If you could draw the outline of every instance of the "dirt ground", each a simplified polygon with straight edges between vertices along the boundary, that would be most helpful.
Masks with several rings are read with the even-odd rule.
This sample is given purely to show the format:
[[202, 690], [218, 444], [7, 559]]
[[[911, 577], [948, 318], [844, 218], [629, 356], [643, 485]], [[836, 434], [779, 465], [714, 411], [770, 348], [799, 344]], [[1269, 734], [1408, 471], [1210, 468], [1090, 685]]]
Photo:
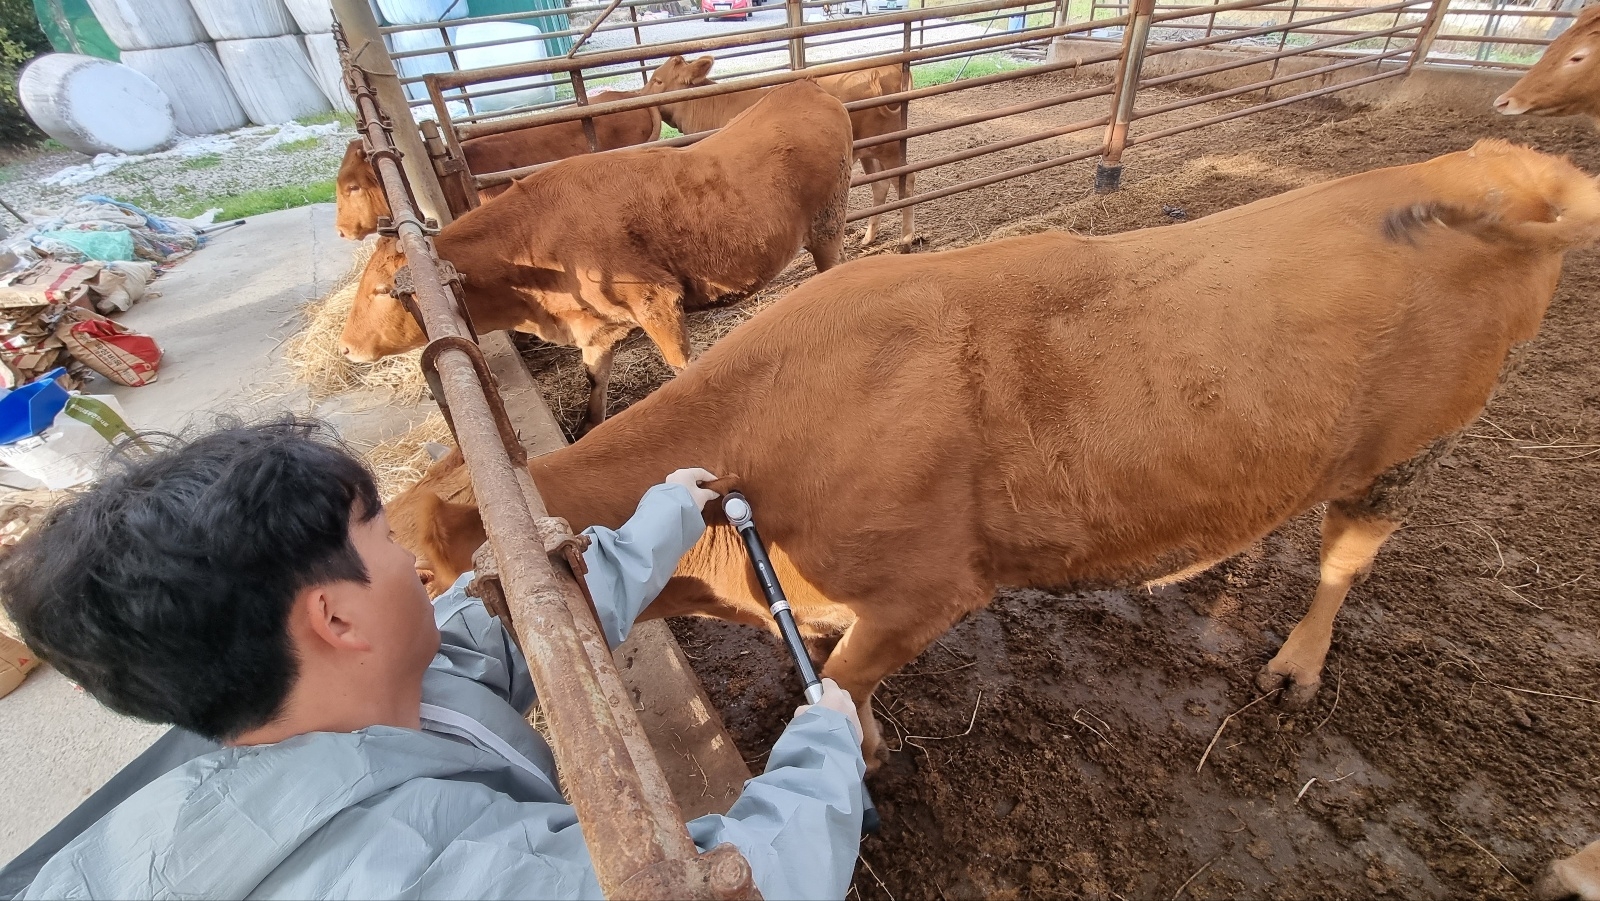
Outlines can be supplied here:
[[[1258, 699], [1252, 679], [1304, 611], [1316, 582], [1316, 515], [1296, 518], [1248, 552], [1183, 585], [1151, 593], [1004, 591], [879, 690], [879, 708], [893, 754], [871, 782], [885, 828], [865, 843], [852, 894], [865, 898], [1150, 898], [1523, 897], [1545, 863], [1600, 836], [1600, 562], [1592, 531], [1600, 501], [1599, 252], [1572, 254], [1553, 307], [1519, 374], [1452, 454], [1412, 522], [1384, 547], [1371, 578], [1353, 591], [1339, 622], [1321, 694], [1307, 710], [1291, 714]], [[1107, 197], [1089, 194], [1089, 162], [928, 204], [918, 211], [926, 251], [1049, 226], [1103, 234], [1205, 215], [1308, 183], [1466, 148], [1479, 137], [1499, 136], [1571, 156], [1588, 171], [1600, 173], [1600, 138], [1583, 121], [1523, 121], [1401, 107], [1363, 109], [1316, 100], [1129, 151], [1124, 191]], [[775, 642], [751, 630], [705, 619], [673, 625], [744, 753], [757, 767], [793, 708], [799, 687]], [[622, 354], [612, 408], [638, 400], [669, 374], [642, 338]], [[580, 412], [582, 385], [573, 350], [528, 351], [570, 423]], [[702, 347], [810, 273], [806, 260], [749, 304], [695, 315], [695, 339]], [[913, 146], [924, 159], [1017, 128], [1066, 120], [1067, 110], [1029, 122], [981, 126]], [[924, 190], [1065, 150], [1023, 150], [923, 176]], [[952, 116], [1000, 99], [973, 91], [916, 114]], [[1008, 102], [1075, 84], [1063, 77], [1003, 95]]]

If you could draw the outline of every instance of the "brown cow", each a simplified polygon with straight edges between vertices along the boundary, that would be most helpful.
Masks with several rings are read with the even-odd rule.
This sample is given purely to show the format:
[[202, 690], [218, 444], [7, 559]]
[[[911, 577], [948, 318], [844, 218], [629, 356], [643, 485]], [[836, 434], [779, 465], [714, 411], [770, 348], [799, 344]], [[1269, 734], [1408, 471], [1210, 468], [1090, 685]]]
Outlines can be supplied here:
[[1581, 11], [1574, 23], [1551, 43], [1539, 60], [1513, 86], [1494, 101], [1494, 108], [1502, 114], [1553, 116], [1585, 115], [1600, 121], [1600, 52], [1600, 6], [1589, 6]]
[[1559, 899], [1576, 898], [1582, 901], [1600, 901], [1600, 840], [1592, 843], [1573, 856], [1553, 862], [1536, 885], [1533, 894], [1541, 901], [1559, 901]]
[[[849, 118], [837, 100], [805, 81], [772, 93], [714, 136], [689, 148], [640, 148], [569, 159], [516, 182], [512, 189], [448, 225], [434, 239], [439, 254], [464, 274], [466, 304], [478, 330], [518, 329], [554, 343], [580, 347], [592, 385], [587, 426], [603, 421], [614, 347], [636, 327], [642, 327], [675, 369], [688, 365], [690, 350], [683, 311], [759, 289], [784, 269], [802, 248], [809, 250], [819, 272], [836, 265], [842, 253], [851, 162]], [[349, 359], [366, 362], [423, 345], [423, 332], [392, 293], [393, 276], [402, 261], [394, 240], [383, 240], [366, 268], [340, 342]]]
[[[757, 88], [725, 95], [663, 104], [660, 109], [663, 120], [686, 135], [719, 128], [763, 97], [772, 88]], [[908, 89], [898, 65], [885, 66], [813, 79], [824, 89], [844, 103], [889, 95]], [[709, 55], [688, 63], [683, 56], [673, 56], [653, 73], [645, 93], [679, 90], [716, 83], [707, 77], [715, 60]], [[861, 140], [901, 130], [903, 104], [898, 103], [852, 111], [851, 116], [854, 139]], [[906, 159], [899, 140], [855, 151], [855, 157], [868, 175], [906, 165]], [[902, 244], [914, 241], [914, 211], [909, 205], [902, 210]], [[914, 174], [897, 177], [897, 195], [901, 200], [914, 193]], [[871, 183], [875, 206], [888, 202], [889, 180]], [[881, 215], [870, 217], [862, 245], [875, 242]]]
[[[720, 341], [684, 373], [570, 447], [529, 462], [548, 509], [577, 527], [621, 524], [646, 488], [681, 466], [734, 475], [751, 499], [799, 621], [812, 632], [853, 619], [823, 669], [859, 700], [870, 756], [882, 739], [870, 715], [872, 690], [961, 618], [988, 603], [997, 585], [1086, 589], [1174, 582], [1243, 550], [1291, 517], [1324, 502], [1320, 581], [1308, 611], [1258, 680], [1299, 706], [1317, 691], [1336, 615], [1352, 584], [1407, 515], [1438, 461], [1499, 385], [1514, 348], [1535, 336], [1559, 278], [1565, 250], [1600, 238], [1600, 186], [1566, 161], [1493, 140], [1467, 151], [1329, 182], [1187, 223], [1099, 238], [1049, 232], [929, 255], [867, 257], [810, 280]], [[769, 622], [736, 534], [724, 519], [713, 524], [645, 615], [711, 614], [757, 625]], [[466, 541], [422, 545], [405, 533], [401, 542], [459, 571], [471, 565]], [[393, 505], [411, 505], [447, 472], [443, 467]]]
[[[475, 174], [499, 172], [563, 159], [591, 152], [581, 122], [567, 122], [472, 138], [461, 143], [468, 170]], [[376, 232], [378, 218], [390, 216], [390, 208], [365, 153], [361, 140], [350, 141], [336, 177], [336, 229], [341, 236], [356, 241]], [[657, 108], [601, 115], [594, 119], [597, 144], [601, 150], [613, 150], [653, 141], [659, 137], [661, 117]], [[627, 92], [600, 92], [591, 98], [592, 104], [636, 97], [643, 91]], [[507, 191], [509, 184], [487, 187], [478, 194], [483, 201]]]

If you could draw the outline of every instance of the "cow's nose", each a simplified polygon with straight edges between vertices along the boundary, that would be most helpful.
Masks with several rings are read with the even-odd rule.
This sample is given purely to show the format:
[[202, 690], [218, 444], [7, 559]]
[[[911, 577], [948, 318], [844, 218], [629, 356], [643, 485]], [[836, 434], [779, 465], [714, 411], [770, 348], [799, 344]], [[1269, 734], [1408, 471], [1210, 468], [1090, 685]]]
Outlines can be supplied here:
[[1493, 108], [1497, 110], [1502, 110], [1506, 108], [1510, 102], [1509, 98], [1505, 93], [1497, 97], [1493, 102]]
[[353, 358], [353, 349], [347, 344], [340, 343], [340, 352], [347, 360]]

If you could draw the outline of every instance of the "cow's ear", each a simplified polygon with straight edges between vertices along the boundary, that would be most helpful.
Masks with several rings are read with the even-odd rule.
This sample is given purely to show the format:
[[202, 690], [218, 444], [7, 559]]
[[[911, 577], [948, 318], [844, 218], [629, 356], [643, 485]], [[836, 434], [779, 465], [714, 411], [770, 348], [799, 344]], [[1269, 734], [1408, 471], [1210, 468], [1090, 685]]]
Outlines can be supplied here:
[[690, 66], [690, 73], [693, 78], [704, 78], [708, 77], [714, 63], [714, 58], [710, 56], [703, 56], [693, 62]]

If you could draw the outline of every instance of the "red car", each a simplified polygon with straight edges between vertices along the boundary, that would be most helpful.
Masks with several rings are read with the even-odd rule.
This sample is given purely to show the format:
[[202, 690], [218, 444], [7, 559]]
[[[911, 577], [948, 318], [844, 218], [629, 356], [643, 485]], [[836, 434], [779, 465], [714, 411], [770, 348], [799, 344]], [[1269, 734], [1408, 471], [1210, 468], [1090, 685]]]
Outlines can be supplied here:
[[706, 20], [711, 21], [717, 18], [736, 18], [747, 21], [751, 18], [752, 0], [700, 0], [701, 11], [706, 14]]

